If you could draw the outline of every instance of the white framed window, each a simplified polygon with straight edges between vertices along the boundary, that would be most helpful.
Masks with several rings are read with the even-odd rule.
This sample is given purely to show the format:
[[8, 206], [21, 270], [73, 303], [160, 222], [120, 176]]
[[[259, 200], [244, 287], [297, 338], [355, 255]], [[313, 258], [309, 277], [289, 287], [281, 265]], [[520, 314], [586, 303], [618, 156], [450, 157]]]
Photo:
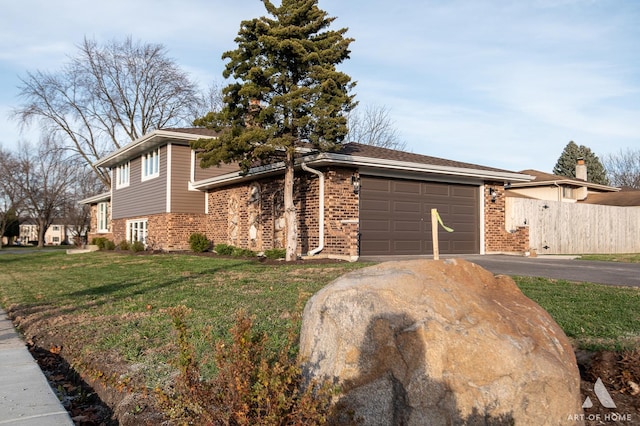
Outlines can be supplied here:
[[142, 156], [142, 180], [150, 179], [159, 176], [159, 172], [160, 156], [159, 148], [148, 152]]
[[139, 219], [137, 220], [131, 220], [127, 221], [127, 241], [132, 242], [139, 241], [146, 244], [148, 228], [147, 219]]
[[572, 187], [562, 187], [562, 193], [563, 198], [570, 199], [574, 199], [576, 198], [574, 190]]
[[116, 169], [116, 188], [121, 188], [129, 186], [130, 178], [130, 161], [120, 165]]
[[109, 232], [109, 203], [105, 202], [100, 202], [102, 203], [98, 203], [97, 216], [97, 233], [104, 233]]

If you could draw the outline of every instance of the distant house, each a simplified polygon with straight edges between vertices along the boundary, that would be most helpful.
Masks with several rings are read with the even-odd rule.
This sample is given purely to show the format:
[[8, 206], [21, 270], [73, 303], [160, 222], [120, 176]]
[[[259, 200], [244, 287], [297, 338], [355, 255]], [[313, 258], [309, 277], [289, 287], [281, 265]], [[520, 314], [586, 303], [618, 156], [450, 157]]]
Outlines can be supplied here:
[[567, 254], [640, 252], [640, 191], [625, 189], [587, 182], [586, 166], [580, 160], [576, 166], [576, 179], [544, 173], [536, 170], [525, 170], [520, 172], [535, 177], [530, 182], [513, 182], [505, 190], [506, 200], [505, 205], [506, 229], [518, 229], [524, 226], [529, 229], [529, 245], [532, 252], [543, 254]]
[[579, 160], [576, 166], [576, 174], [577, 178], [571, 178], [550, 174], [535, 170], [523, 170], [522, 173], [533, 176], [533, 180], [526, 182], [516, 182], [511, 184], [507, 191], [507, 196], [515, 196], [519, 195], [535, 199], [554, 201], [571, 202], [578, 202], [587, 200], [591, 195], [615, 193], [621, 190], [620, 188], [592, 183], [587, 181], [587, 170], [583, 160]]
[[[68, 225], [63, 219], [57, 219], [50, 225], [45, 234], [44, 239], [44, 245], [74, 244], [74, 235], [72, 226]], [[30, 219], [24, 219], [20, 225], [20, 234], [16, 241], [22, 244], [27, 244], [38, 241], [38, 226], [34, 220]]]
[[[455, 229], [453, 233], [440, 232], [440, 252], [444, 254], [462, 254], [500, 252], [524, 252], [528, 247], [528, 230], [522, 227], [511, 232], [505, 230], [504, 203], [504, 186], [530, 182], [533, 177], [522, 173], [348, 142], [335, 152], [301, 151], [296, 172], [295, 191], [300, 253], [354, 259], [364, 256], [405, 255], [424, 255], [432, 253], [430, 210], [436, 207], [445, 224]], [[203, 233], [215, 243], [225, 243], [258, 251], [284, 246], [285, 235], [282, 186], [284, 171], [283, 164], [276, 163], [253, 168], [244, 176], [235, 164], [203, 169], [189, 143], [194, 139], [216, 137], [211, 130], [191, 128], [156, 130], [97, 161], [96, 166], [110, 169], [113, 186], [109, 192], [82, 201], [92, 206], [92, 229], [89, 237], [105, 236], [117, 243], [123, 240], [144, 242], [147, 246], [164, 250], [187, 250], [189, 236], [195, 232]]]

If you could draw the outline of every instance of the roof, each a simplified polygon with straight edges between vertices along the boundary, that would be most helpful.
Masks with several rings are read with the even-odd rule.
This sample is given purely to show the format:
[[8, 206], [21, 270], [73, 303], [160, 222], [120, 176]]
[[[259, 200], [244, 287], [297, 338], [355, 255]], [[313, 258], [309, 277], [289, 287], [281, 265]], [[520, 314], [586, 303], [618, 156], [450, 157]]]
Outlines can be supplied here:
[[472, 169], [488, 171], [514, 173], [503, 169], [493, 168], [474, 164], [461, 162], [418, 154], [352, 142], [343, 145], [337, 153], [346, 155], [382, 159], [410, 163], [427, 164], [437, 166]]
[[167, 143], [167, 142], [187, 144], [200, 138], [209, 138], [216, 137], [218, 133], [213, 130], [202, 128], [172, 128], [155, 130], [135, 140], [115, 151], [101, 158], [93, 164], [97, 167], [112, 167], [138, 156], [145, 152]]
[[579, 202], [586, 204], [593, 204], [615, 206], [621, 206], [625, 207], [630, 206], [640, 206], [640, 190], [625, 189], [614, 193], [592, 193], [588, 195], [586, 199]]
[[515, 188], [532, 187], [540, 186], [561, 185], [580, 187], [586, 187], [594, 190], [606, 192], [615, 192], [620, 191], [620, 188], [590, 182], [573, 178], [551, 174], [531, 169], [523, 170], [520, 173], [532, 176], [535, 178], [531, 181], [525, 182], [512, 183], [511, 187]]
[[[508, 182], [525, 182], [530, 180], [532, 176], [511, 171], [406, 152], [355, 143], [343, 144], [336, 152], [311, 152], [304, 155], [299, 161], [313, 167], [336, 165], [358, 168], [361, 173], [383, 173], [415, 177], [428, 175], [435, 176], [471, 180], [478, 182], [493, 180]], [[234, 172], [193, 183], [194, 188], [202, 190], [223, 186], [232, 183], [250, 180], [271, 174], [281, 173], [284, 168], [282, 161], [264, 166], [252, 168], [247, 175], [243, 175], [239, 172]]]

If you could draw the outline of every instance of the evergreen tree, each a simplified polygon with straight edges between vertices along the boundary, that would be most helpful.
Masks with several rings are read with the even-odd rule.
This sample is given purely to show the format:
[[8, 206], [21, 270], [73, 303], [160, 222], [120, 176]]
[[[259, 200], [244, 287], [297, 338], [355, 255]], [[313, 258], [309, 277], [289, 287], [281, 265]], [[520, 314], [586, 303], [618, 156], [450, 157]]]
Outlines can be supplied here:
[[329, 25], [335, 20], [317, 6], [318, 0], [283, 0], [278, 8], [268, 0], [262, 0], [270, 17], [262, 17], [242, 22], [236, 41], [238, 48], [223, 54], [222, 58], [228, 60], [223, 76], [234, 81], [223, 89], [224, 103], [222, 111], [210, 113], [194, 122], [198, 126], [213, 128], [220, 132], [219, 138], [198, 140], [191, 145], [199, 151], [200, 164], [204, 167], [237, 162], [245, 174], [255, 165], [283, 161], [285, 165], [284, 194], [285, 219], [287, 234], [287, 260], [295, 260], [297, 248], [296, 214], [293, 199], [294, 168], [298, 147], [310, 145], [320, 151], [332, 151], [343, 141], [347, 133], [347, 113], [356, 105], [350, 91], [355, 85], [347, 74], [337, 71], [336, 66], [349, 57], [349, 45], [353, 40], [344, 36], [348, 29], [328, 30]]
[[609, 184], [604, 167], [597, 156], [587, 147], [583, 145], [578, 146], [575, 142], [570, 141], [565, 147], [556, 164], [554, 167], [553, 172], [555, 175], [564, 176], [571, 178], [575, 178], [576, 165], [579, 158], [584, 159], [587, 169], [587, 181], [593, 183], [607, 185]]
[[4, 218], [5, 222], [5, 228], [3, 236], [7, 238], [8, 244], [12, 243], [14, 239], [20, 235], [20, 225], [18, 216], [15, 209], [12, 208], [7, 211]]

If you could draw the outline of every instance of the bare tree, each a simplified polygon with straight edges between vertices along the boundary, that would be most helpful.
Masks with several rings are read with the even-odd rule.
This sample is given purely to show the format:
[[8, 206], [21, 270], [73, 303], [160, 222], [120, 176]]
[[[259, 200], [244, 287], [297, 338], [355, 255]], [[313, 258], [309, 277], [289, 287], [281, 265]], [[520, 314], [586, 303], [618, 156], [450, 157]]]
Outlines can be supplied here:
[[90, 224], [91, 210], [89, 205], [77, 203], [80, 200], [100, 193], [101, 188], [101, 184], [99, 180], [89, 167], [80, 165], [76, 170], [75, 177], [68, 189], [62, 209], [61, 216], [67, 229], [65, 235], [69, 235], [72, 237], [74, 244], [79, 246], [87, 242], [87, 236], [90, 229]]
[[19, 88], [24, 104], [14, 110], [14, 116], [25, 126], [36, 120], [45, 131], [63, 139], [67, 147], [75, 152], [88, 164], [107, 187], [111, 184], [108, 172], [93, 167], [93, 163], [102, 156], [151, 131], [159, 128], [179, 126], [193, 121], [201, 111], [204, 100], [199, 94], [197, 87], [172, 59], [168, 58], [164, 45], [135, 43], [130, 37], [121, 42], [113, 41], [103, 46], [85, 38], [76, 55], [57, 73], [37, 71], [27, 74]]
[[12, 152], [5, 150], [0, 146], [0, 250], [2, 247], [1, 241], [7, 230], [14, 216], [18, 214], [22, 201], [22, 194], [17, 186], [15, 181], [11, 178], [16, 168], [16, 159]]
[[629, 148], [622, 149], [617, 153], [608, 154], [603, 157], [603, 163], [608, 177], [612, 185], [619, 186], [625, 186], [637, 189], [640, 189], [640, 149], [634, 149]]
[[73, 162], [72, 158], [67, 155], [67, 151], [52, 137], [43, 139], [36, 149], [27, 143], [22, 143], [15, 157], [14, 167], [8, 178], [16, 189], [22, 195], [25, 213], [36, 222], [38, 230], [38, 246], [43, 247], [45, 233], [56, 218], [60, 217], [69, 198], [68, 190], [77, 177], [78, 164]]
[[205, 116], [209, 112], [219, 112], [223, 109], [224, 105], [224, 101], [223, 88], [222, 84], [214, 80], [209, 87], [204, 101], [204, 106], [206, 110], [200, 116]]
[[358, 106], [349, 114], [348, 121], [349, 132], [346, 140], [391, 149], [404, 150], [406, 147], [406, 142], [401, 139], [400, 133], [395, 126], [393, 121], [390, 116], [390, 111], [386, 106], [371, 105], [367, 105], [363, 111]]

